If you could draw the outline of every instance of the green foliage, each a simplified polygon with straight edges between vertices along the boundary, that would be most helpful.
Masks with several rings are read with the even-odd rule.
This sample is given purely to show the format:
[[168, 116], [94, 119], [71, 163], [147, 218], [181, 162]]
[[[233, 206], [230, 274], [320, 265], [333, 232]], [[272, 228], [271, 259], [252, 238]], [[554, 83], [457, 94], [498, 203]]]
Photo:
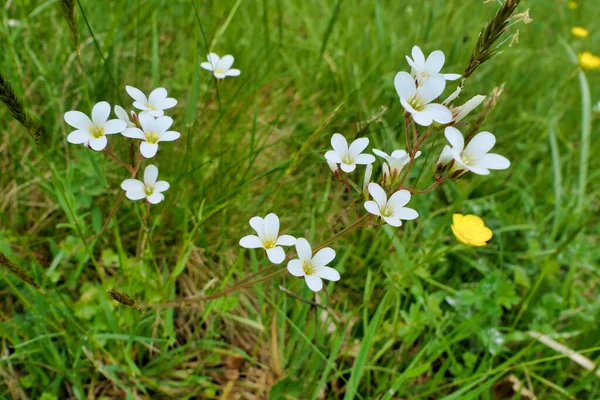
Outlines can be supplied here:
[[[11, 115], [18, 108], [0, 109], [3, 132], [0, 148], [0, 252], [47, 293], [43, 295], [15, 276], [1, 272], [0, 339], [0, 398], [233, 398], [247, 394], [256, 398], [453, 399], [519, 398], [508, 379], [510, 373], [539, 398], [600, 398], [598, 376], [527, 335], [530, 330], [541, 332], [598, 363], [600, 195], [598, 117], [589, 113], [590, 102], [600, 101], [600, 72], [586, 72], [585, 85], [558, 38], [563, 37], [575, 54], [586, 49], [600, 54], [600, 10], [590, 1], [580, 1], [578, 10], [569, 10], [564, 1], [527, 0], [515, 12], [530, 10], [534, 23], [520, 26], [519, 43], [504, 47], [469, 76], [460, 101], [505, 84], [504, 93], [481, 127], [497, 135], [497, 151], [512, 160], [511, 168], [488, 177], [466, 176], [410, 201], [421, 217], [399, 229], [367, 227], [332, 242], [342, 279], [317, 296], [327, 311], [284, 294], [278, 285], [309, 300], [315, 300], [303, 282], [287, 274], [214, 300], [174, 308], [159, 306], [179, 298], [201, 296], [234, 285], [268, 265], [262, 252], [239, 249], [238, 240], [249, 232], [248, 219], [276, 211], [285, 232], [318, 243], [353, 223], [354, 212], [342, 213], [350, 201], [344, 186], [334, 181], [323, 158], [332, 133], [369, 137], [372, 147], [389, 151], [404, 147], [402, 110], [392, 84], [395, 72], [408, 69], [404, 58], [414, 44], [446, 52], [445, 72], [464, 71], [484, 25], [496, 15], [500, 2], [427, 0], [419, 1], [379, 1], [224, 0], [103, 2], [82, 0], [80, 9], [74, 1], [18, 1], [0, 9], [2, 23], [0, 64], [22, 113], [40, 116], [45, 134], [40, 148], [17, 133], [23, 129]], [[170, 112], [182, 137], [153, 160], [171, 186], [163, 203], [152, 207], [148, 217], [142, 204], [125, 200], [104, 232], [102, 228], [130, 173], [104, 154], [66, 143], [64, 112], [75, 109], [88, 113], [96, 100], [131, 108], [124, 86], [133, 85], [146, 92], [163, 85], [180, 103]], [[449, 227], [455, 212], [479, 214], [495, 234], [487, 247], [471, 248], [457, 243]], [[209, 50], [235, 56], [241, 75], [218, 83], [199, 66]], [[426, 188], [432, 165], [445, 141], [441, 135], [424, 153], [409, 180]], [[114, 134], [108, 144], [123, 160], [130, 160], [129, 141]], [[586, 39], [571, 39], [570, 27], [585, 26], [592, 34]], [[362, 177], [357, 171], [349, 184], [360, 188]], [[72, 43], [78, 32], [79, 54]]]

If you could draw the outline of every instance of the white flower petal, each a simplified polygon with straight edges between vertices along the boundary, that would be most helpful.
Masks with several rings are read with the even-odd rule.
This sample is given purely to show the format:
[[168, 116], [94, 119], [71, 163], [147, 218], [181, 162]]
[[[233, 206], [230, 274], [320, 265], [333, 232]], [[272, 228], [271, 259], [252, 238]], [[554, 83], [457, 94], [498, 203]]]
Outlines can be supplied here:
[[117, 117], [121, 120], [127, 123], [131, 122], [128, 114], [125, 109], [118, 105], [115, 105], [114, 108], [114, 112]]
[[160, 117], [164, 116], [164, 111], [160, 109], [155, 109], [157, 110], [150, 110], [144, 111], [155, 117]]
[[147, 197], [148, 202], [149, 202], [152, 204], [157, 204], [164, 200], [165, 196], [161, 193], [156, 193], [156, 192], [151, 195]]
[[83, 130], [88, 131], [92, 124], [92, 120], [85, 114], [79, 111], [69, 111], [64, 114], [64, 118], [65, 122], [71, 126], [79, 130]]
[[296, 238], [290, 235], [281, 235], [277, 240], [276, 245], [292, 246], [296, 244]]
[[144, 183], [136, 179], [125, 179], [121, 184], [121, 188], [126, 191], [126, 197], [132, 200], [138, 200], [146, 197], [145, 188]]
[[404, 189], [396, 192], [391, 195], [387, 202], [387, 204], [391, 206], [394, 211], [401, 208], [407, 204], [410, 201], [411, 195], [409, 191]]
[[249, 221], [250, 226], [256, 231], [258, 235], [261, 240], [265, 238], [264, 220], [262, 217], [256, 216], [252, 218]]
[[355, 164], [364, 165], [369, 165], [375, 162], [376, 160], [374, 156], [370, 154], [359, 154], [355, 159]]
[[219, 60], [216, 67], [225, 71], [229, 70], [233, 64], [234, 62], [234, 57], [231, 55], [225, 55], [224, 57]]
[[305, 278], [306, 283], [309, 288], [310, 289], [315, 292], [317, 292], [321, 290], [323, 286], [322, 280], [319, 276], [315, 275], [306, 275]]
[[331, 141], [331, 143], [332, 147], [337, 154], [341, 156], [345, 155], [348, 151], [348, 145], [347, 141], [344, 136], [338, 133], [336, 133], [332, 136]]
[[384, 221], [389, 225], [395, 227], [399, 227], [402, 225], [402, 221], [398, 218], [394, 217], [383, 217]]
[[325, 155], [326, 160], [327, 160], [336, 164], [341, 163], [341, 158], [339, 154], [333, 150], [330, 150], [326, 152]]
[[458, 79], [462, 77], [461, 76], [460, 74], [456, 74], [451, 73], [447, 74], [443, 74], [445, 80], [449, 81], [453, 81]]
[[417, 88], [413, 76], [406, 72], [402, 71], [397, 73], [394, 79], [394, 85], [397, 93], [400, 98], [408, 100], [412, 98], [416, 94]]
[[67, 140], [69, 143], [76, 144], [82, 144], [86, 142], [92, 138], [87, 130], [77, 130], [72, 132], [67, 136]]
[[142, 155], [146, 158], [151, 158], [155, 156], [157, 152], [158, 148], [158, 144], [151, 144], [145, 141], [140, 144], [140, 151]]
[[351, 144], [349, 148], [349, 153], [353, 156], [355, 157], [361, 153], [367, 147], [369, 143], [369, 139], [367, 138], [361, 138], [354, 140]]
[[232, 76], [230, 77], [239, 76], [241, 73], [242, 72], [238, 69], [232, 69], [234, 68], [230, 69], [224, 74], [227, 76]]
[[127, 123], [119, 119], [114, 119], [112, 120], [106, 121], [105, 125], [104, 126], [104, 133], [107, 134], [114, 134], [123, 132], [127, 127]]
[[100, 151], [104, 150], [107, 144], [107, 138], [106, 136], [102, 136], [98, 138], [90, 138], [89, 143], [89, 147], [93, 149], [93, 150]]
[[459, 108], [460, 110], [456, 116], [454, 120], [457, 122], [461, 120], [477, 107], [485, 100], [486, 96], [482, 95], [476, 95]]
[[317, 268], [325, 266], [331, 262], [336, 256], [336, 252], [332, 248], [326, 247], [317, 252], [312, 258], [311, 262], [314, 267]]
[[159, 142], [167, 142], [177, 140], [179, 137], [180, 139], [180, 133], [175, 131], [169, 131], [162, 133], [160, 136]]
[[262, 248], [263, 246], [262, 242], [258, 236], [254, 235], [248, 235], [240, 239], [239, 243], [241, 247], [252, 249], [258, 248]]
[[165, 132], [171, 127], [173, 123], [173, 119], [171, 117], [165, 116], [161, 116], [154, 121], [154, 124], [156, 131], [159, 135]]
[[176, 106], [178, 102], [177, 101], [176, 99], [172, 98], [166, 98], [161, 100], [160, 100], [156, 106], [161, 109], [164, 110], [172, 108]]
[[422, 113], [427, 113], [428, 117], [432, 119], [432, 120], [441, 124], [449, 124], [452, 120], [452, 113], [449, 109], [444, 106], [440, 104], [428, 104], [423, 108]]
[[144, 173], [144, 181], [145, 185], [150, 186], [154, 186], [157, 180], [158, 176], [158, 168], [154, 165], [150, 164], [145, 168]]
[[373, 153], [378, 156], [385, 159], [387, 161], [389, 161], [390, 155], [382, 151], [377, 149], [372, 149]]
[[148, 97], [148, 103], [158, 108], [158, 103], [163, 100], [167, 97], [167, 91], [164, 87], [160, 87], [153, 90]]
[[290, 260], [287, 266], [287, 270], [294, 276], [299, 277], [306, 276], [302, 267], [303, 263], [299, 259]]
[[380, 208], [386, 206], [387, 202], [387, 196], [384, 190], [379, 184], [375, 183], [370, 183], [368, 186], [368, 190], [371, 195]]
[[488, 175], [491, 173], [490, 172], [487, 168], [477, 165], [473, 166], [466, 166], [464, 167], [473, 173], [474, 173], [478, 175]]
[[154, 191], [157, 192], [161, 193], [168, 190], [170, 188], [170, 184], [166, 181], [159, 181], [154, 184]]
[[138, 118], [141, 126], [144, 132], [156, 132], [155, 123], [155, 119], [150, 112], [143, 112], [139, 114]]
[[425, 59], [424, 54], [420, 48], [421, 47], [414, 45], [411, 52], [414, 63], [417, 68], [422, 68], [425, 64], [426, 60]]
[[394, 210], [394, 216], [392, 217], [402, 220], [412, 220], [417, 219], [419, 215], [417, 211], [411, 208], [405, 207], [401, 207], [401, 208]]
[[440, 75], [433, 75], [423, 82], [422, 86], [418, 87], [416, 94], [423, 104], [429, 103], [441, 95], [445, 88], [446, 84], [446, 80]]
[[487, 169], [498, 170], [502, 170], [506, 169], [510, 167], [510, 161], [503, 156], [496, 154], [492, 153], [488, 153], [479, 159], [478, 166], [483, 167]]
[[312, 258], [312, 251], [311, 247], [309, 243], [306, 239], [302, 238], [297, 238], [295, 248], [296, 246], [296, 250], [299, 260], [302, 261], [310, 261]]
[[141, 129], [137, 128], [127, 128], [121, 132], [122, 135], [126, 137], [137, 139], [145, 139], [145, 136]]
[[267, 256], [270, 261], [274, 264], [278, 264], [282, 263], [285, 259], [285, 253], [282, 247], [277, 246], [269, 249], [266, 249]]
[[353, 172], [356, 168], [356, 164], [348, 164], [342, 163], [341, 162], [340, 167], [344, 172], [349, 173]]
[[331, 281], [339, 281], [340, 279], [340, 275], [338, 271], [330, 267], [324, 266], [325, 267], [318, 268], [316, 272], [316, 275], [323, 279], [325, 279]]
[[430, 126], [433, 122], [432, 114], [426, 112], [422, 112], [414, 111], [416, 112], [411, 112], [411, 115], [413, 119], [418, 125], [423, 126]]
[[380, 208], [378, 204], [374, 201], [369, 200], [364, 203], [364, 206], [365, 208], [368, 212], [377, 216], [380, 216]]
[[213, 71], [214, 70], [212, 64], [209, 62], [202, 62], [200, 65], [200, 67], [204, 69], [209, 71]]
[[276, 240], [278, 236], [279, 230], [280, 225], [278, 216], [273, 213], [269, 213], [264, 219], [265, 238], [272, 240]]
[[464, 139], [462, 133], [457, 129], [453, 127], [446, 127], [444, 133], [445, 137], [451, 145], [453, 149], [459, 153], [463, 151], [464, 145]]
[[465, 148], [465, 152], [468, 153], [476, 159], [480, 158], [485, 154], [489, 152], [493, 147], [496, 141], [495, 137], [492, 133], [488, 132], [480, 132], [472, 138]]
[[95, 125], [99, 127], [103, 127], [106, 122], [107, 121], [111, 111], [111, 108], [108, 102], [102, 101], [95, 104], [92, 110], [92, 121]]
[[136, 88], [131, 86], [126, 86], [126, 90], [129, 95], [137, 102], [141, 103], [142, 104], [146, 104], [148, 100], [147, 99], [143, 92]]
[[445, 57], [443, 52], [439, 50], [435, 50], [428, 56], [426, 61], [425, 66], [430, 73], [436, 73], [436, 74], [440, 72], [443, 66], [445, 61]]
[[144, 104], [146, 103], [142, 103], [135, 101], [134, 100], [133, 105], [134, 107], [140, 110], [147, 111], [150, 109]]

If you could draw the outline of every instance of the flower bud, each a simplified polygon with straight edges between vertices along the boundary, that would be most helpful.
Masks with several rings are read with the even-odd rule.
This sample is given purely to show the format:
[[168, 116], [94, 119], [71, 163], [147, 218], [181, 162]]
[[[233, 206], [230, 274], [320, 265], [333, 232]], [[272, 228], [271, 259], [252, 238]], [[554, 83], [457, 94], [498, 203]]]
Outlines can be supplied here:
[[137, 113], [133, 111], [130, 111], [130, 118], [131, 122], [135, 124], [136, 127], [142, 129], [141, 125], [139, 121], [139, 118]]
[[468, 115], [472, 111], [477, 107], [485, 100], [486, 96], [482, 95], [476, 95], [471, 99], [461, 106], [452, 109], [453, 117], [454, 115], [453, 121], [454, 123], [458, 122]]
[[368, 186], [370, 182], [372, 176], [373, 166], [372, 164], [367, 164], [366, 166], [363, 184], [363, 193], [366, 199], [370, 198], [369, 197], [368, 190]]

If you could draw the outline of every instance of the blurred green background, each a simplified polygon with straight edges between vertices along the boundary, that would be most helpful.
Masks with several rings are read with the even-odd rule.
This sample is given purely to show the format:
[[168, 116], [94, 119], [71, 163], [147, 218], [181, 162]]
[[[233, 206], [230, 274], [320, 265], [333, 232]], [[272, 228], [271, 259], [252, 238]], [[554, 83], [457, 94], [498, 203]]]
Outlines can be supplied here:
[[[336, 267], [343, 279], [318, 295], [331, 311], [316, 310], [277, 289], [279, 284], [307, 299], [313, 296], [301, 281], [286, 275], [218, 299], [175, 309], [149, 307], [180, 297], [210, 293], [232, 285], [269, 264], [261, 252], [240, 249], [238, 239], [251, 232], [248, 219], [275, 211], [285, 232], [318, 243], [353, 222], [353, 212], [341, 214], [351, 201], [343, 185], [333, 180], [323, 157], [333, 133], [368, 136], [372, 147], [389, 152], [404, 147], [402, 111], [392, 82], [396, 72], [409, 69], [404, 57], [416, 43], [427, 53], [440, 48], [446, 55], [445, 72], [462, 73], [481, 29], [500, 7], [499, 1], [269, 0], [206, 0], [186, 1], [139, 0], [111, 2], [84, 0], [75, 3], [81, 65], [59, 1], [4, 1], [0, 11], [0, 69], [47, 131], [38, 149], [20, 124], [0, 105], [0, 249], [45, 289], [45, 297], [4, 270], [0, 282], [0, 397], [22, 399], [111, 398], [334, 399], [440, 399], [599, 398], [598, 376], [528, 335], [529, 330], [543, 333], [596, 363], [600, 357], [598, 245], [600, 176], [598, 115], [581, 112], [600, 100], [600, 71], [579, 72], [566, 50], [600, 52], [600, 8], [595, 0], [579, 1], [573, 10], [562, 0], [523, 0], [517, 12], [530, 9], [533, 24], [514, 23], [505, 38], [519, 30], [519, 43], [508, 46], [467, 80], [461, 101], [506, 84], [498, 104], [482, 128], [497, 135], [496, 151], [512, 160], [512, 168], [483, 177], [470, 175], [410, 201], [421, 217], [399, 229], [368, 227], [335, 241]], [[140, 229], [146, 207], [126, 199], [105, 234], [85, 247], [81, 242], [100, 231], [129, 173], [106, 155], [67, 143], [63, 113], [69, 110], [88, 112], [100, 100], [132, 108], [124, 85], [132, 85], [147, 93], [161, 85], [180, 102], [169, 112], [182, 139], [162, 146], [153, 162], [171, 185], [164, 202], [151, 208], [146, 229]], [[454, 212], [477, 214], [495, 233], [487, 247], [471, 248], [457, 243], [449, 227]], [[208, 48], [220, 55], [232, 54], [242, 76], [224, 79], [216, 88], [212, 74], [199, 68]], [[431, 164], [443, 146], [441, 134], [414, 170], [422, 188], [431, 180]], [[146, 311], [146, 315], [108, 299], [107, 290], [125, 291]], [[125, 159], [129, 155], [125, 137], [109, 137], [109, 146]], [[588, 28], [587, 39], [571, 36], [573, 25]], [[297, 155], [299, 162], [293, 174], [285, 173]], [[354, 172], [353, 178], [360, 186], [363, 172]]]

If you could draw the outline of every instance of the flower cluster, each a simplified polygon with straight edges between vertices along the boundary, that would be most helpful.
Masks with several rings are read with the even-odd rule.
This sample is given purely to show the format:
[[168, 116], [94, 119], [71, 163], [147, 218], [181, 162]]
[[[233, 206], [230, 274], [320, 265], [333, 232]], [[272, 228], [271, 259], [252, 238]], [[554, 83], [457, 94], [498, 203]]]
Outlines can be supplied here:
[[179, 132], [169, 130], [173, 123], [173, 119], [164, 115], [164, 111], [172, 108], [177, 104], [177, 100], [169, 97], [166, 89], [161, 87], [153, 90], [147, 97], [143, 92], [133, 86], [126, 86], [126, 91], [134, 100], [133, 105], [139, 112], [132, 111], [128, 114], [120, 105], [114, 105], [114, 112], [118, 119], [110, 119], [111, 107], [109, 103], [104, 101], [97, 103], [92, 109], [91, 118], [79, 111], [69, 111], [65, 113], [64, 118], [67, 124], [77, 129], [67, 136], [67, 141], [74, 144], [82, 144], [96, 151], [106, 151], [129, 169], [133, 174], [132, 178], [123, 181], [121, 187], [125, 191], [126, 197], [132, 200], [146, 199], [149, 203], [154, 204], [161, 202], [164, 198], [163, 192], [170, 188], [167, 181], [157, 181], [158, 175], [158, 168], [153, 165], [148, 165], [144, 172], [144, 182], [134, 179], [139, 169], [139, 164], [129, 166], [118, 158], [107, 146], [108, 142], [107, 135], [120, 133], [124, 137], [141, 140], [139, 148], [141, 156], [146, 159], [153, 158], [157, 153], [160, 142], [174, 141], [180, 137]]

